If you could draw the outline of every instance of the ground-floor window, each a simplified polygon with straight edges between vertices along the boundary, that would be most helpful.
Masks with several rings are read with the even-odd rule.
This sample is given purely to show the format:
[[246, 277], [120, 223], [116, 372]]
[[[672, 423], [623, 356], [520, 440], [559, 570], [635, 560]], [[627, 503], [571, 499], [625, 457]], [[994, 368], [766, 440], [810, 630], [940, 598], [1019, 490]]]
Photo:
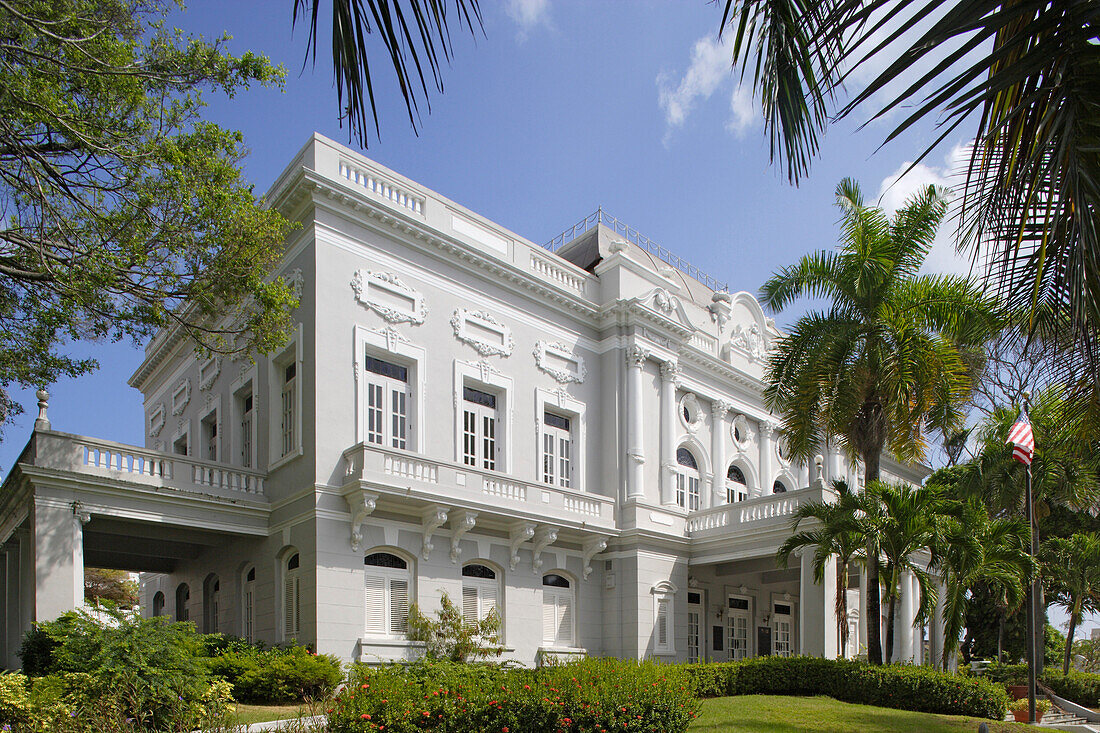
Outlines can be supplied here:
[[411, 580], [408, 561], [392, 553], [386, 552], [373, 552], [364, 557], [365, 619], [365, 633], [372, 635], [401, 635], [407, 633]]
[[572, 647], [574, 643], [574, 594], [571, 581], [560, 574], [552, 573], [543, 576], [543, 640], [545, 644], [553, 646]]
[[775, 603], [773, 614], [773, 627], [774, 631], [773, 644], [773, 651], [776, 656], [789, 657], [793, 655], [792, 634], [793, 619], [791, 604]]
[[692, 664], [700, 661], [703, 610], [701, 602], [701, 592], [688, 592], [688, 661]]
[[729, 640], [729, 656], [731, 661], [738, 661], [749, 657], [750, 602], [748, 598], [729, 596], [727, 604], [728, 608], [727, 617], [727, 628]]

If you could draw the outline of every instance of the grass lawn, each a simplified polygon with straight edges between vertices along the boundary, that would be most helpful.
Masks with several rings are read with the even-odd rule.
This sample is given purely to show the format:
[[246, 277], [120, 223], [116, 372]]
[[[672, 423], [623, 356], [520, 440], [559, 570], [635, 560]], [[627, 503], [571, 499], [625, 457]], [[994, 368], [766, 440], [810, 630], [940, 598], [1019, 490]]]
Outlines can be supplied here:
[[847, 733], [893, 733], [897, 731], [920, 731], [924, 733], [974, 733], [982, 721], [988, 723], [991, 733], [1011, 733], [1034, 729], [1021, 724], [997, 722], [962, 716], [935, 715], [840, 702], [826, 697], [798, 697], [754, 695], [703, 700], [700, 716], [689, 729], [690, 733], [733, 733], [743, 731], [774, 733], [828, 732], [843, 731]]
[[235, 716], [237, 724], [250, 724], [278, 720], [296, 719], [300, 717], [306, 717], [311, 714], [308, 707], [296, 704], [290, 705], [251, 705], [235, 703], [236, 712]]

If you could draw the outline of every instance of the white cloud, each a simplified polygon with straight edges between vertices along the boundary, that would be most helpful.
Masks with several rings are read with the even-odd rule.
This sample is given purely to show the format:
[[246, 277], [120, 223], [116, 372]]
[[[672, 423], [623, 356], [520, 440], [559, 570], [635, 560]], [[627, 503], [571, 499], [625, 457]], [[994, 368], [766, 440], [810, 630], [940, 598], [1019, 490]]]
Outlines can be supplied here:
[[731, 88], [730, 105], [730, 117], [726, 125], [728, 130], [739, 137], [753, 127], [759, 118], [749, 87], [741, 85], [731, 71], [732, 47], [727, 41], [720, 42], [708, 35], [695, 42], [692, 49], [690, 65], [678, 82], [673, 83], [668, 73], [662, 73], [657, 80], [659, 106], [664, 111], [667, 128], [665, 139], [666, 145], [674, 129], [681, 127], [698, 103], [707, 100], [724, 87]]
[[507, 14], [519, 25], [518, 40], [522, 42], [526, 39], [529, 32], [540, 24], [550, 25], [549, 10], [549, 0], [508, 0], [505, 9]]
[[911, 162], [902, 163], [894, 172], [883, 180], [879, 188], [879, 206], [892, 215], [914, 194], [930, 184], [949, 189], [949, 209], [941, 226], [922, 270], [926, 272], [961, 275], [980, 275], [980, 268], [972, 266], [969, 256], [956, 251], [958, 189], [962, 183], [966, 165], [969, 159], [968, 147], [960, 142], [945, 157], [942, 168], [920, 162], [910, 170]]

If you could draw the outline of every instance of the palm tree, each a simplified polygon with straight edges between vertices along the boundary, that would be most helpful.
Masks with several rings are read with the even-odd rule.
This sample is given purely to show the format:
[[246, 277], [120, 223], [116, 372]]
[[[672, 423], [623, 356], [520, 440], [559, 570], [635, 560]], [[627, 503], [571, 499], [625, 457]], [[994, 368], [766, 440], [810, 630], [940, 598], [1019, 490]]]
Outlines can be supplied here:
[[886, 631], [886, 663], [891, 663], [900, 583], [903, 573], [911, 573], [917, 580], [919, 591], [917, 611], [914, 619], [905, 619], [906, 623], [918, 624], [929, 618], [936, 601], [938, 591], [925, 563], [921, 562], [920, 553], [930, 553], [937, 542], [939, 520], [945, 508], [942, 495], [935, 488], [916, 488], [907, 484], [892, 484], [876, 481], [868, 485], [863, 504], [869, 533], [875, 537], [877, 548], [885, 564], [881, 582], [885, 589], [884, 598], [888, 605]]
[[[806, 460], [825, 439], [836, 439], [851, 456], [863, 459], [868, 484], [878, 479], [881, 454], [886, 450], [905, 462], [923, 459], [930, 429], [941, 433], [959, 428], [964, 418], [958, 406], [971, 391], [976, 374], [972, 354], [999, 325], [994, 305], [965, 279], [918, 274], [946, 208], [941, 193], [931, 187], [915, 195], [890, 219], [878, 208], [865, 206], [858, 184], [847, 178], [837, 186], [837, 202], [842, 212], [842, 239], [838, 251], [810, 254], [773, 276], [761, 289], [761, 301], [776, 313], [802, 295], [832, 300], [828, 310], [806, 313], [779, 342], [769, 362], [765, 398], [768, 408], [782, 416], [784, 432], [793, 454]], [[867, 559], [868, 589], [879, 588], [879, 556], [869, 545]], [[876, 664], [882, 661], [878, 624], [868, 625], [869, 660]], [[878, 593], [868, 595], [868, 617], [880, 618]]]
[[[847, 482], [837, 480], [831, 485], [837, 497], [835, 502], [811, 502], [800, 505], [793, 516], [791, 523], [792, 533], [777, 552], [777, 563], [786, 568], [791, 554], [799, 549], [814, 548], [813, 570], [815, 582], [823, 583], [828, 560], [836, 558], [836, 588], [835, 611], [837, 622], [839, 645], [839, 655], [843, 655], [849, 640], [847, 593], [849, 578], [848, 569], [851, 562], [861, 556], [865, 547], [865, 536], [859, 523], [860, 499], [850, 488]], [[807, 520], [816, 522], [813, 529], [798, 531], [799, 525]]]
[[946, 670], [954, 646], [966, 625], [966, 616], [973, 597], [972, 589], [980, 585], [989, 596], [996, 598], [1001, 613], [1018, 607], [1024, 599], [1035, 565], [1029, 553], [1030, 545], [1026, 523], [1018, 518], [990, 518], [981, 503], [971, 501], [954, 501], [942, 517], [937, 539], [932, 549], [932, 567], [942, 578], [943, 639], [953, 641], [944, 645], [940, 662]]
[[1084, 613], [1100, 611], [1100, 535], [1094, 532], [1073, 534], [1070, 538], [1052, 538], [1043, 545], [1043, 570], [1048, 590], [1054, 595], [1055, 602], [1066, 608], [1070, 616], [1063, 663], [1063, 674], [1069, 674], [1071, 652], [1076, 628], [1080, 623]]
[[[973, 145], [963, 192], [961, 245], [985, 248], [992, 278], [1005, 301], [1028, 312], [1031, 327], [1044, 314], [1055, 331], [1071, 340], [1069, 367], [1088, 366], [1085, 382], [1094, 390], [1100, 369], [1100, 230], [1094, 219], [1100, 205], [1100, 84], [1096, 83], [1100, 46], [1095, 41], [1100, 23], [1100, 4], [1083, 0], [1043, 2], [955, 0], [914, 3], [885, 0], [830, 0], [806, 3], [796, 0], [726, 0], [721, 27], [733, 33], [734, 61], [755, 69], [753, 83], [760, 96], [773, 158], [785, 159], [788, 176], [794, 183], [807, 173], [825, 126], [886, 93], [886, 101], [871, 119], [901, 111], [900, 120], [885, 140], [890, 141], [920, 120], [937, 117], [939, 133], [920, 158], [962, 127], [973, 130]], [[837, 102], [841, 87], [858, 69], [878, 65], [883, 68], [871, 82], [846, 102]], [[918, 28], [915, 39], [902, 32]]]

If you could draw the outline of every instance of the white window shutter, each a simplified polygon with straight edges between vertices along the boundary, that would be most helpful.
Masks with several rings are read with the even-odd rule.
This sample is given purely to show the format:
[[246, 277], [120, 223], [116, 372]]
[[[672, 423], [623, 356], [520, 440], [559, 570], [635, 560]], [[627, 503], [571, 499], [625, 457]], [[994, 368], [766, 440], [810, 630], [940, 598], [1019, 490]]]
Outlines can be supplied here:
[[462, 611], [464, 624], [473, 624], [477, 622], [479, 618], [478, 588], [470, 585], [464, 585], [462, 588]]
[[668, 603], [666, 599], [658, 599], [658, 607], [656, 620], [657, 646], [663, 649], [668, 647]]
[[557, 630], [557, 606], [556, 599], [552, 593], [548, 591], [544, 591], [543, 598], [543, 642], [549, 644], [554, 644], [556, 640]]
[[390, 578], [390, 633], [397, 634], [407, 633], [408, 629], [409, 596], [408, 591], [409, 585], [407, 580]]
[[365, 631], [370, 634], [384, 634], [388, 631], [387, 627], [385, 593], [385, 577], [368, 573], [365, 576]]
[[481, 595], [480, 612], [482, 618], [486, 617], [491, 612], [498, 609], [498, 587], [495, 584], [481, 588]]
[[572, 595], [561, 594], [558, 599], [560, 610], [560, 617], [558, 641], [561, 645], [574, 646], [573, 611]]

